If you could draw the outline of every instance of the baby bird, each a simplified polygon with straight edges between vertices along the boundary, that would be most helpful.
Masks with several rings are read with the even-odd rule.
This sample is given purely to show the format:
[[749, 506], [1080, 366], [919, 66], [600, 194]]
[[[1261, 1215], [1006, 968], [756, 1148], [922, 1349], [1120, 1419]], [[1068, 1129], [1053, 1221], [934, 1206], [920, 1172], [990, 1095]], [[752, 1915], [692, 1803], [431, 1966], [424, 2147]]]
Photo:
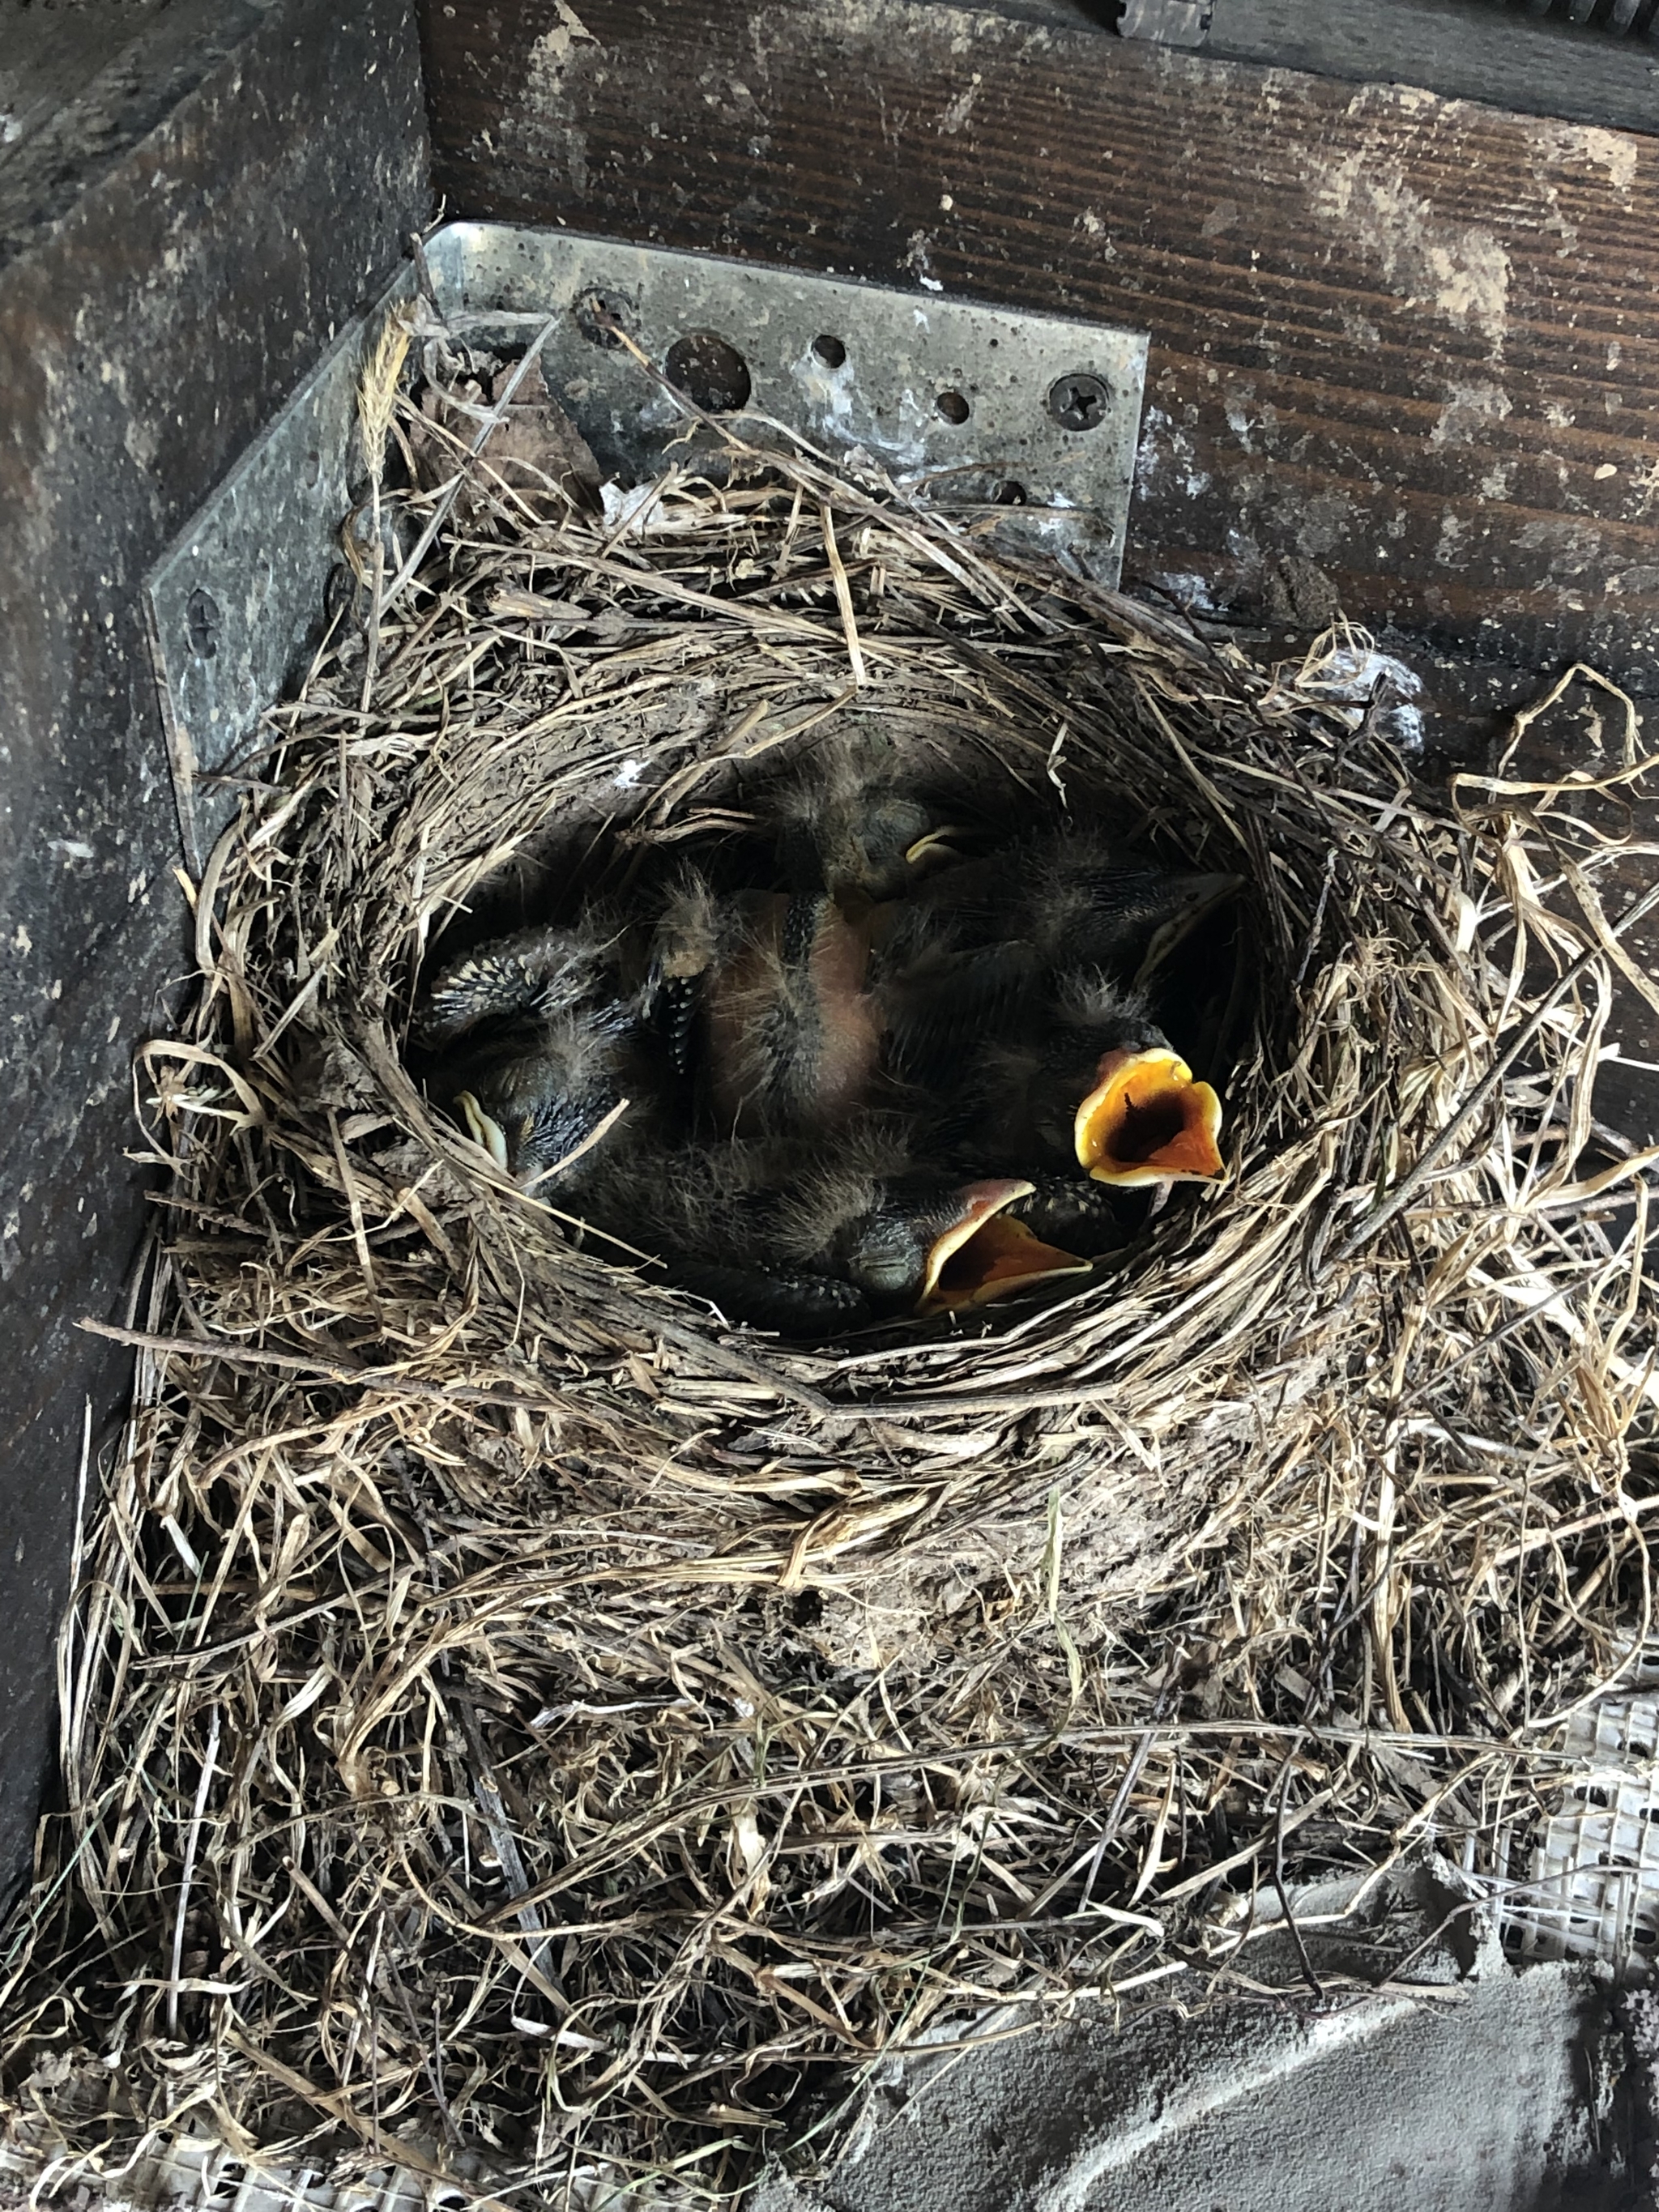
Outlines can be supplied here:
[[1006, 855], [1012, 893], [1006, 926], [1034, 945], [1046, 966], [1059, 971], [1095, 970], [1127, 987], [1142, 986], [1203, 918], [1241, 891], [1244, 878], [1232, 872], [1164, 871], [1096, 832], [1075, 831], [1029, 842]]
[[879, 731], [856, 729], [822, 744], [778, 783], [757, 794], [757, 807], [775, 825], [779, 859], [787, 880], [799, 892], [823, 892], [848, 910], [905, 896], [929, 872], [957, 858], [954, 841], [975, 834], [969, 826], [950, 817], [968, 811], [960, 795], [949, 795], [937, 773], [930, 784], [902, 775], [890, 741]]
[[555, 1173], [580, 1176], [608, 1118], [631, 1105], [638, 1109], [630, 1127], [651, 1117], [659, 1085], [649, 1062], [649, 1039], [635, 1012], [619, 996], [607, 945], [594, 930], [532, 928], [477, 948], [440, 972], [411, 1028], [411, 1041], [435, 1056], [427, 1076], [428, 1090], [522, 1187], [532, 1189]]
[[1012, 1202], [1004, 1218], [1027, 1229], [1042, 1243], [1095, 1260], [1121, 1250], [1133, 1241], [1134, 1230], [1113, 1199], [1110, 1188], [1098, 1182], [1077, 1176], [1075, 1171], [1032, 1171], [1030, 1195]]
[[1222, 1172], [1220, 1099], [1210, 1085], [1199, 1081], [1147, 1014], [1143, 1000], [1113, 985], [1097, 971], [1072, 971], [1056, 976], [1034, 1020], [986, 1047], [966, 1089], [976, 1145], [983, 1157], [1036, 1172], [1073, 1161], [1097, 1182], [1123, 1190], [1175, 1181], [1210, 1181]]
[[827, 1146], [732, 1145], [682, 1151], [670, 1162], [611, 1152], [584, 1203], [599, 1226], [625, 1224], [636, 1243], [647, 1219], [670, 1280], [716, 1304], [728, 1318], [799, 1336], [822, 1336], [878, 1319], [975, 1307], [1056, 1275], [1088, 1272], [1088, 1261], [1048, 1245], [1006, 1213], [1032, 1186], [1019, 1178], [956, 1181], [945, 1172], [918, 1170], [894, 1136], [867, 1125]]
[[1054, 1172], [1064, 1160], [1116, 1188], [1210, 1178], [1219, 1173], [1220, 1102], [1209, 1085], [1200, 1083], [1152, 1017], [1133, 979], [1153, 974], [1200, 921], [1241, 887], [1232, 875], [1166, 873], [1091, 836], [1069, 835], [1027, 842], [982, 863], [967, 865], [874, 922], [874, 982], [895, 1073], [933, 1095], [940, 1139], [1019, 1175]]
[[870, 945], [867, 921], [849, 917], [829, 896], [741, 892], [717, 898], [702, 876], [691, 875], [670, 898], [653, 940], [653, 998], [665, 1017], [676, 1066], [693, 1071], [702, 1115], [720, 1135], [745, 1137], [836, 1130], [868, 1103], [880, 1069], [880, 1013], [867, 988]]
[[893, 1033], [896, 1064], [927, 1079], [983, 1036], [998, 1032], [1053, 976], [1095, 973], [1125, 988], [1146, 981], [1204, 918], [1239, 891], [1243, 878], [1231, 874], [1166, 872], [1092, 834], [1070, 832], [1027, 839], [981, 861], [964, 863], [872, 919], [878, 993]]

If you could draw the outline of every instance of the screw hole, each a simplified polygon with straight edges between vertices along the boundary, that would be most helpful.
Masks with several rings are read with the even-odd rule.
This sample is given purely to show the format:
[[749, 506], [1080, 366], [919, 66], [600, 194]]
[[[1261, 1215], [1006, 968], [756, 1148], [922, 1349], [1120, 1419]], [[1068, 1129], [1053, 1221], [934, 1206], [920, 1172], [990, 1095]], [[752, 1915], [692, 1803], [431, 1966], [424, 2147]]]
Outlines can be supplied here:
[[748, 404], [753, 385], [743, 354], [716, 333], [701, 330], [678, 339], [669, 349], [664, 367], [668, 380], [704, 411], [714, 415], [739, 410]]
[[1015, 480], [1006, 480], [999, 485], [994, 494], [994, 503], [1004, 506], [1022, 506], [1028, 503], [1028, 495], [1024, 486]]
[[574, 303], [573, 315], [580, 336], [588, 343], [614, 350], [620, 343], [615, 325], [626, 326], [628, 303], [622, 295], [596, 285], [585, 291]]
[[846, 362], [848, 349], [839, 337], [828, 333], [817, 336], [812, 343], [812, 352], [822, 363], [832, 369], [837, 369]]
[[938, 394], [935, 400], [935, 409], [939, 416], [950, 424], [959, 426], [967, 422], [971, 411], [969, 401], [959, 391], [947, 390]]

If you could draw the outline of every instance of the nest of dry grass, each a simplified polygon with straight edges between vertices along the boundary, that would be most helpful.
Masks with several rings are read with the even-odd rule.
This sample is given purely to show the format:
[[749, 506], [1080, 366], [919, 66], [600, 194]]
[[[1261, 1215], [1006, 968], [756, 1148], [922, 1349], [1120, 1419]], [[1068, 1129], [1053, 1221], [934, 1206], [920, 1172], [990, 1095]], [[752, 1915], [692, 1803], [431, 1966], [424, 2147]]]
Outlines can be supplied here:
[[[167, 1174], [130, 1431], [90, 1528], [64, 1647], [64, 1796], [12, 1953], [6, 2064], [13, 2129], [29, 2132], [43, 2048], [81, 2082], [52, 2123], [72, 2168], [181, 2124], [315, 2166], [395, 2158], [501, 2200], [649, 2176], [674, 2197], [729, 2194], [769, 2154], [826, 2153], [877, 2058], [945, 2033], [1036, 2026], [1091, 1993], [1129, 2002], [1249, 1986], [1252, 1935], [1299, 1881], [1379, 1869], [1430, 1839], [1489, 1886], [1561, 1778], [1559, 1723], [1616, 1674], [1650, 1624], [1656, 1328], [1644, 1267], [1650, 1163], [1597, 1134], [1591, 1083], [1623, 952], [1597, 890], [1630, 848], [1590, 805], [1641, 775], [1632, 713], [1601, 776], [1565, 792], [1480, 779], [1426, 788], [1334, 681], [1354, 641], [1275, 672], [1090, 585], [1028, 569], [876, 477], [727, 441], [717, 470], [680, 467], [610, 520], [471, 463], [464, 523], [435, 491], [398, 495], [405, 512], [447, 514], [406, 585], [371, 579], [369, 632], [343, 624], [290, 707], [195, 896], [201, 988], [187, 1024], [141, 1056], [147, 1139]], [[710, 833], [742, 805], [745, 775], [853, 712], [978, 758], [1039, 810], [1085, 794], [1159, 850], [1251, 879], [1261, 986], [1227, 1097], [1228, 1177], [1164, 1210], [1125, 1258], [1068, 1296], [820, 1352], [739, 1333], [582, 1241], [424, 1103], [400, 1050], [428, 947], [453, 920], [540, 896], [572, 854], [627, 854]], [[1330, 1992], [1307, 1934], [1308, 2002]]]

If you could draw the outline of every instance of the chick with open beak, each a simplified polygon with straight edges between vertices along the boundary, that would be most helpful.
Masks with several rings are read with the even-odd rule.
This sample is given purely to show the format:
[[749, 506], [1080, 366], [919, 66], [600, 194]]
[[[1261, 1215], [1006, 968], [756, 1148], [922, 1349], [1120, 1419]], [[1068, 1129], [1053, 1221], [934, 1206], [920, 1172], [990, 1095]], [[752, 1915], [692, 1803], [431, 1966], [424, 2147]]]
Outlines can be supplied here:
[[656, 1191], [655, 1224], [670, 1280], [715, 1303], [728, 1318], [799, 1336], [824, 1336], [877, 1321], [976, 1308], [1056, 1277], [1088, 1272], [1089, 1261], [1048, 1243], [1007, 1212], [1032, 1187], [1020, 1178], [957, 1180], [945, 1172], [916, 1168], [892, 1133], [865, 1127], [834, 1142], [805, 1148], [738, 1144], [684, 1155]]
[[1088, 1086], [1074, 1110], [1071, 1134], [1076, 1161], [1093, 1180], [1117, 1188], [1141, 1188], [1168, 1182], [1213, 1181], [1224, 1171], [1218, 1143], [1222, 1122], [1222, 1103], [1213, 1086], [1200, 1079], [1160, 1033], [1099, 978], [1071, 977], [1062, 981], [1061, 1012], [1045, 1058], [1062, 1101], [1072, 1094], [1096, 1044], [1104, 1043], [1094, 1060]]
[[891, 1127], [866, 1119], [842, 1129], [689, 1141], [662, 1109], [666, 1058], [653, 1065], [648, 1027], [621, 993], [611, 946], [593, 930], [530, 930], [482, 947], [444, 969], [428, 991], [411, 1035], [431, 1056], [427, 1087], [515, 1181], [533, 1190], [552, 1181], [560, 1205], [632, 1251], [657, 1251], [670, 1280], [711, 1298], [730, 1318], [801, 1337], [821, 1337], [875, 1321], [973, 1308], [1090, 1264], [1006, 1215], [1032, 1187], [1022, 1178], [975, 1178], [919, 1166]]
[[1096, 975], [1059, 978], [1041, 1016], [1015, 1036], [984, 1043], [974, 1073], [950, 1114], [957, 1145], [977, 1137], [984, 1157], [1025, 1173], [1054, 1172], [1064, 1164], [1115, 1189], [1132, 1189], [1168, 1182], [1212, 1180], [1222, 1173], [1220, 1100], [1212, 1087], [1196, 1079], [1136, 999]]
[[1068, 1168], [1116, 1190], [1219, 1176], [1221, 1103], [1212, 1085], [1200, 1080], [1160, 1027], [1133, 979], [1157, 971], [1201, 920], [1236, 895], [1240, 879], [1225, 875], [1168, 874], [1085, 838], [1042, 839], [957, 870], [938, 887], [876, 919], [873, 986], [888, 1036], [889, 1066], [933, 1099], [939, 1143], [1015, 1173], [1041, 1176]]

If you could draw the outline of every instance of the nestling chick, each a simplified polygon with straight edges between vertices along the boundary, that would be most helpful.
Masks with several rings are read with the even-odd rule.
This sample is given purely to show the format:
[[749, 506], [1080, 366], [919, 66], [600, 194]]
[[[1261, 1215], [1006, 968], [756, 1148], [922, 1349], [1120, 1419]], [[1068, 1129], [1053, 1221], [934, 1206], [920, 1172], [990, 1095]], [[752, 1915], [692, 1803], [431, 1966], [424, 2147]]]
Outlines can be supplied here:
[[659, 1085], [648, 1064], [648, 1040], [636, 1013], [617, 995], [608, 945], [589, 930], [531, 929], [482, 946], [441, 972], [411, 1030], [412, 1041], [439, 1055], [426, 1078], [429, 1091], [519, 1183], [531, 1188], [562, 1167], [580, 1179], [595, 1133], [625, 1100], [637, 1108], [634, 1126], [651, 1117]]
[[1052, 990], [1055, 977], [1098, 975], [1112, 983], [1130, 988], [1153, 974], [1198, 922], [1240, 890], [1242, 878], [1221, 873], [1166, 872], [1092, 834], [1065, 833], [1026, 840], [983, 860], [963, 865], [872, 917], [873, 975], [895, 1069], [927, 1085], [948, 1085], [981, 1041], [1029, 1019], [1035, 995]]
[[583, 1204], [597, 1224], [659, 1246], [670, 1279], [719, 1305], [727, 1317], [799, 1336], [821, 1336], [903, 1312], [927, 1314], [985, 1303], [1057, 1274], [1087, 1271], [1087, 1262], [1042, 1243], [1029, 1228], [1001, 1218], [1031, 1187], [1019, 1178], [958, 1182], [944, 1173], [917, 1170], [893, 1137], [866, 1127], [829, 1146], [737, 1144], [653, 1156], [609, 1152]]
[[1010, 933], [1029, 940], [1048, 969], [1075, 973], [1091, 969], [1127, 987], [1141, 985], [1200, 920], [1242, 890], [1243, 878], [1233, 873], [1164, 870], [1096, 833], [1076, 831], [1025, 843], [1004, 856], [1011, 890]]
[[1110, 1188], [1096, 1180], [1078, 1176], [1074, 1166], [1071, 1171], [1032, 1172], [1030, 1194], [1012, 1203], [1005, 1218], [1010, 1223], [1023, 1225], [1044, 1243], [1093, 1260], [1121, 1251], [1133, 1242], [1135, 1231], [1114, 1200]]
[[777, 785], [757, 794], [757, 807], [775, 825], [780, 861], [791, 887], [802, 893], [823, 892], [847, 908], [904, 896], [931, 871], [956, 859], [955, 841], [975, 833], [958, 817], [968, 811], [961, 794], [948, 793], [937, 771], [931, 784], [902, 774], [890, 742], [877, 732], [860, 731], [820, 744]]
[[1221, 1173], [1219, 1099], [1210, 1085], [1198, 1081], [1147, 1014], [1143, 1000], [1115, 986], [1097, 972], [1074, 971], [1056, 977], [1037, 1017], [1018, 1034], [988, 1045], [966, 1090], [981, 1156], [1032, 1174], [1073, 1161], [1095, 1180], [1117, 1188], [1143, 1188], [1171, 1181], [1211, 1180]]
[[702, 1113], [721, 1135], [748, 1136], [834, 1130], [866, 1104], [879, 1072], [880, 1014], [867, 990], [869, 930], [826, 896], [747, 892], [718, 899], [701, 876], [690, 876], [670, 900], [654, 939], [653, 993], [665, 1014], [677, 1064], [694, 1069]]
[[1155, 971], [1200, 921], [1238, 890], [1239, 878], [1218, 874], [1169, 874], [1091, 837], [1073, 835], [1030, 841], [985, 862], [963, 866], [911, 901], [876, 915], [873, 978], [895, 1073], [933, 1095], [939, 1142], [1019, 1175], [1039, 1175], [1072, 1161], [1097, 1181], [1124, 1188], [1218, 1175], [1219, 1100], [1208, 1085], [1195, 1082], [1131, 981]]
[[1031, 1185], [1019, 1177], [956, 1181], [942, 1171], [914, 1168], [900, 1158], [874, 1159], [849, 1146], [780, 1183], [769, 1209], [777, 1255], [809, 1270], [824, 1269], [844, 1279], [869, 1300], [873, 1313], [929, 1313], [982, 1304], [1055, 1274], [1087, 1272], [1087, 1262], [1043, 1244], [1033, 1233], [1005, 1218], [1007, 1208], [1030, 1194]]

